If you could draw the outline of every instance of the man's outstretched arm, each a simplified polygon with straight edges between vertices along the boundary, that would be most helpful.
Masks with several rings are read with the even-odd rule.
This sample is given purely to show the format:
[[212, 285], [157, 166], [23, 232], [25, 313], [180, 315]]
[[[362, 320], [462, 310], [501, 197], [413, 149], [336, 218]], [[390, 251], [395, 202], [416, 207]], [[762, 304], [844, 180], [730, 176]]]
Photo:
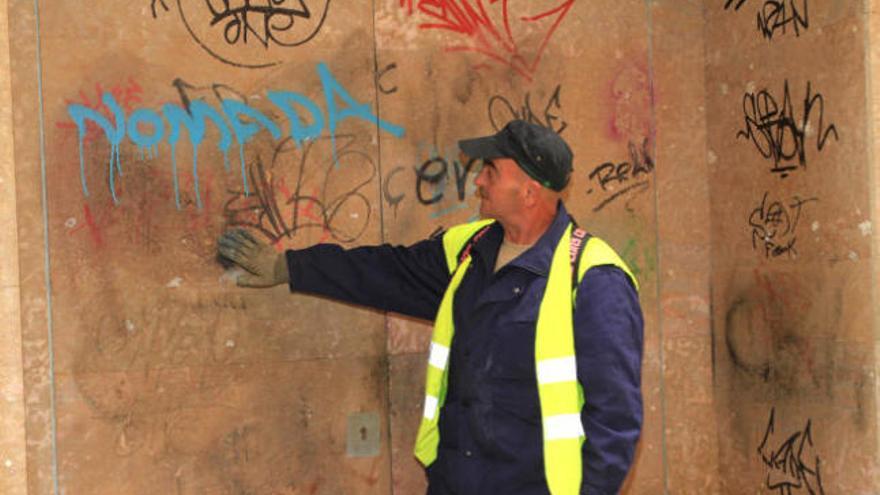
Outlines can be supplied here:
[[238, 265], [247, 272], [238, 278], [239, 286], [266, 287], [288, 282], [292, 291], [311, 293], [342, 301], [427, 319], [433, 318], [450, 278], [443, 251], [442, 241], [439, 237], [421, 241], [409, 247], [385, 245], [347, 249], [331, 244], [320, 244], [304, 249], [277, 253], [269, 246], [240, 231], [234, 231], [221, 236], [218, 248], [220, 255]]

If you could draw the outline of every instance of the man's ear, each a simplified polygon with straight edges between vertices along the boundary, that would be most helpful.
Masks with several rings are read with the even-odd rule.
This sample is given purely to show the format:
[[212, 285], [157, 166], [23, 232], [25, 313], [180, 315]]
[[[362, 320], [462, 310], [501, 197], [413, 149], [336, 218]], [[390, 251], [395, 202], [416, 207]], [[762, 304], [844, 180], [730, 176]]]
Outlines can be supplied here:
[[525, 182], [524, 187], [524, 198], [526, 206], [532, 207], [540, 201], [540, 190], [541, 186], [535, 181], [530, 179]]

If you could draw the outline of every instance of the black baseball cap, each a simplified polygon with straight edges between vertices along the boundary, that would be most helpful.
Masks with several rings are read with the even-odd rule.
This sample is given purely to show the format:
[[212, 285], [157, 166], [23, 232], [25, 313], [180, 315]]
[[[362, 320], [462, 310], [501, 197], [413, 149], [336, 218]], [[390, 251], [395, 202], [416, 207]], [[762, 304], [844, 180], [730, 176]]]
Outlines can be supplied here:
[[565, 141], [555, 132], [547, 128], [522, 120], [513, 120], [494, 135], [458, 141], [459, 148], [470, 157], [483, 159], [502, 158], [513, 158], [522, 170], [545, 187], [560, 192], [568, 183], [571, 175], [573, 154]]

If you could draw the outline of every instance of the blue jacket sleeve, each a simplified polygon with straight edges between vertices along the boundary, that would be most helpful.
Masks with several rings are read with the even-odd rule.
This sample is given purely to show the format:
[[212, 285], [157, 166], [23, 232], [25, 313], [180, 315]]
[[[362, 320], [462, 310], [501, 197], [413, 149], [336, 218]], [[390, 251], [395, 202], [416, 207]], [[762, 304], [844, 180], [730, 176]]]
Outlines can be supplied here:
[[578, 378], [583, 387], [585, 402], [581, 417], [586, 436], [583, 448], [583, 471], [582, 494], [597, 495], [617, 494], [631, 466], [642, 423], [641, 367], [643, 348], [643, 319], [636, 291], [623, 271], [613, 266], [599, 266], [591, 269], [585, 274], [578, 289], [574, 317]]
[[408, 247], [386, 245], [353, 248], [347, 250], [337, 245], [320, 244], [301, 250], [287, 250], [286, 255], [289, 270], [291, 291], [305, 292], [359, 305], [390, 311], [425, 319], [433, 319], [450, 278], [440, 237], [422, 241]]

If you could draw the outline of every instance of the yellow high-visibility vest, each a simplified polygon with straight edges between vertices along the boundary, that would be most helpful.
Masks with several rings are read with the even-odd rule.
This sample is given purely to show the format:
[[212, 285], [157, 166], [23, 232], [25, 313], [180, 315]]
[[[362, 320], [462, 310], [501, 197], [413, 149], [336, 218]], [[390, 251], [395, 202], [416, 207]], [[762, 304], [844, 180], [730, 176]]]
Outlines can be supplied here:
[[[555, 249], [544, 295], [540, 304], [536, 326], [535, 349], [536, 372], [542, 420], [545, 479], [552, 495], [575, 495], [579, 493], [582, 479], [582, 446], [585, 436], [580, 416], [584, 400], [583, 388], [577, 379], [573, 319], [573, 303], [576, 295], [572, 280], [570, 252], [572, 227], [570, 223]], [[470, 253], [461, 251], [470, 247], [472, 238], [495, 220], [482, 220], [450, 228], [442, 238], [448, 268], [452, 277], [441, 301], [434, 326], [426, 378], [424, 412], [416, 440], [415, 455], [426, 467], [436, 460], [440, 437], [438, 425], [440, 410], [444, 404], [447, 387], [449, 355], [454, 332], [452, 303], [456, 292], [471, 262]], [[638, 289], [637, 280], [624, 262], [607, 243], [592, 236], [584, 248], [577, 270], [577, 282], [592, 266], [613, 265], [624, 271]]]

